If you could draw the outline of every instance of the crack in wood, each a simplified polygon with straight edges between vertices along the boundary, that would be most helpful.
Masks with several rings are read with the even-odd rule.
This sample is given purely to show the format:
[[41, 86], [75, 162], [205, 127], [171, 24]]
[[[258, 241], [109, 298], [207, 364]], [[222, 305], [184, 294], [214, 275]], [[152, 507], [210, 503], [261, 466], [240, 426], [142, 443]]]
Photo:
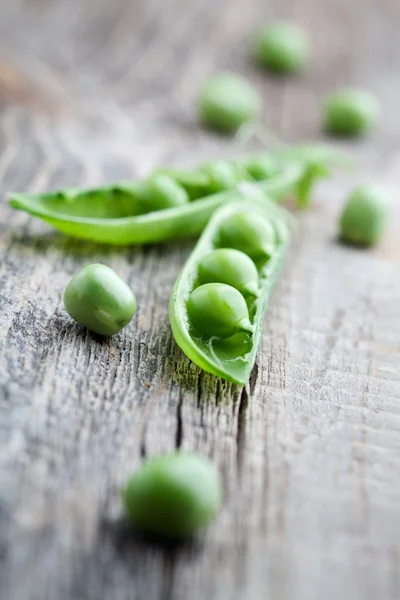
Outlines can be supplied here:
[[257, 362], [255, 362], [254, 366], [251, 373], [249, 383], [249, 388], [251, 397], [254, 393], [257, 382], [259, 371], [259, 367]]
[[175, 448], [179, 450], [181, 447], [183, 439], [183, 424], [182, 415], [183, 397], [183, 393], [181, 390], [179, 393], [179, 397], [177, 405], [176, 414], [176, 423], [175, 444]]
[[244, 460], [245, 449], [246, 439], [246, 415], [248, 406], [249, 396], [245, 385], [242, 389], [239, 402], [237, 421], [236, 449], [236, 455], [237, 471], [239, 480], [241, 479]]

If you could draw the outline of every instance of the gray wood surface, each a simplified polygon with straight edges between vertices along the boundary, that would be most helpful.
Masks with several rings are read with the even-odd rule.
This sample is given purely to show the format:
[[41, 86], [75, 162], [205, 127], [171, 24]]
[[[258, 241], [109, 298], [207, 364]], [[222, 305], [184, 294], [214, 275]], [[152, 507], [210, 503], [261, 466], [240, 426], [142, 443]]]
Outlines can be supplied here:
[[[2, 600], [355, 600], [392, 600], [400, 598], [400, 272], [399, 207], [400, 3], [396, 0], [305, 0], [301, 2], [249, 0], [92, 0], [2, 0], [0, 13], [0, 596]], [[117, 250], [69, 240], [22, 213], [11, 212], [4, 201], [9, 190], [43, 190], [67, 185], [90, 184], [144, 174], [155, 164], [184, 164], [241, 150], [237, 143], [203, 132], [195, 121], [194, 100], [199, 83], [211, 72], [228, 67], [248, 75], [264, 96], [264, 122], [286, 141], [320, 138], [319, 110], [324, 95], [335, 86], [353, 84], [372, 89], [383, 103], [381, 128], [364, 142], [347, 145], [360, 165], [355, 173], [338, 174], [319, 189], [313, 209], [303, 216], [287, 268], [273, 296], [251, 385], [243, 390], [201, 372], [183, 356], [172, 339], [167, 316], [168, 295], [193, 242]], [[119, 487], [144, 458], [178, 447], [203, 452], [220, 466], [225, 486], [225, 505], [216, 523], [196, 540], [179, 547], [162, 548], [131, 537], [121, 520]], [[132, 325], [111, 340], [103, 340], [74, 325], [63, 310], [62, 293], [71, 276], [87, 262], [106, 262], [126, 278], [137, 294], [139, 309]], [[253, 30], [264, 19], [283, 15], [300, 21], [313, 39], [313, 61], [305, 75], [288, 80], [267, 77], [248, 63], [247, 48]], [[336, 217], [348, 189], [359, 180], [381, 182], [393, 196], [391, 227], [381, 247], [361, 253], [335, 243]]]

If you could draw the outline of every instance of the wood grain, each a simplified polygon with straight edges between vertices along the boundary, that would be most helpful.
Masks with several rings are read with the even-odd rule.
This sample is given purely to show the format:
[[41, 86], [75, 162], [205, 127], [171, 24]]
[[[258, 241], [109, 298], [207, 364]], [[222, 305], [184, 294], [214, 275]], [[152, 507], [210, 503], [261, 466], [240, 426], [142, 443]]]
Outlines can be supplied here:
[[[397, 0], [340, 0], [289, 2], [182, 0], [156, 1], [7, 0], [0, 8], [0, 178], [2, 195], [0, 241], [0, 597], [9, 600], [263, 600], [397, 600], [400, 596], [400, 294], [399, 187], [400, 6]], [[319, 109], [326, 92], [343, 84], [370, 88], [383, 102], [381, 129], [363, 143], [347, 145], [360, 164], [357, 173], [341, 174], [321, 187], [313, 209], [303, 216], [290, 260], [272, 299], [252, 381], [243, 390], [202, 372], [184, 357], [172, 339], [167, 316], [168, 295], [193, 242], [117, 250], [66, 239], [26, 215], [10, 211], [5, 202], [9, 190], [37, 191], [69, 185], [90, 184], [143, 174], [156, 164], [184, 164], [240, 150], [237, 143], [210, 135], [197, 126], [193, 107], [196, 90], [205, 76], [222, 67], [245, 73], [264, 95], [264, 122], [286, 141], [320, 138]], [[200, 451], [214, 460], [224, 475], [225, 507], [215, 524], [194, 542], [166, 548], [144, 542], [128, 531], [121, 517], [119, 486], [144, 458], [176, 448]], [[117, 270], [136, 291], [139, 309], [132, 325], [110, 341], [95, 337], [72, 323], [63, 309], [62, 293], [71, 276], [87, 262], [104, 262]], [[360, 179], [382, 182], [393, 194], [391, 228], [381, 248], [364, 253], [340, 246], [335, 239], [337, 213], [348, 188]], [[294, 18], [310, 33], [314, 48], [312, 64], [303, 77], [285, 80], [268, 77], [249, 64], [247, 49], [252, 32], [262, 20], [279, 16]]]

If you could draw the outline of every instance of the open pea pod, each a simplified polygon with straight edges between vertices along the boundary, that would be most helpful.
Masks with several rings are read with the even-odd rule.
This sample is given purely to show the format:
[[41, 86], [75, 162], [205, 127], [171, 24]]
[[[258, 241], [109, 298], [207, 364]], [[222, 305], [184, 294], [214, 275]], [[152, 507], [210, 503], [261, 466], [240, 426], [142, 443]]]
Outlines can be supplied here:
[[17, 193], [11, 194], [9, 202], [12, 207], [25, 211], [44, 220], [63, 233], [77, 238], [117, 245], [154, 243], [196, 235], [202, 230], [215, 210], [225, 201], [227, 190], [235, 189], [241, 182], [253, 181], [276, 201], [290, 195], [295, 197], [299, 209], [308, 206], [315, 181], [328, 174], [328, 165], [345, 163], [342, 153], [329, 147], [309, 145], [296, 147], [287, 147], [273, 154], [263, 153], [243, 157], [233, 161], [215, 161], [201, 165], [192, 171], [185, 171], [173, 169], [158, 169], [143, 181], [126, 181], [90, 190], [68, 189], [50, 193], [33, 195]]
[[[73, 237], [103, 243], [118, 245], [144, 244], [172, 240], [196, 235], [204, 228], [213, 213], [231, 194], [231, 190], [210, 194], [187, 203], [142, 214], [137, 213], [144, 208], [138, 205], [137, 198], [138, 182], [123, 182], [123, 183], [85, 191], [73, 189], [51, 193], [34, 195], [17, 193], [11, 194], [9, 202], [12, 207], [25, 211], [44, 220], [58, 230]], [[304, 165], [300, 162], [289, 162], [273, 176], [256, 184], [261, 189], [277, 200], [292, 193], [304, 174]]]
[[243, 184], [241, 193], [246, 199], [232, 195], [232, 202], [227, 202], [214, 213], [192, 253], [184, 266], [171, 294], [169, 305], [169, 318], [176, 342], [187, 356], [202, 369], [237, 384], [247, 384], [254, 364], [261, 336], [263, 319], [271, 292], [282, 268], [295, 227], [295, 220], [287, 211], [265, 197], [260, 202], [260, 193], [254, 194], [254, 184]]

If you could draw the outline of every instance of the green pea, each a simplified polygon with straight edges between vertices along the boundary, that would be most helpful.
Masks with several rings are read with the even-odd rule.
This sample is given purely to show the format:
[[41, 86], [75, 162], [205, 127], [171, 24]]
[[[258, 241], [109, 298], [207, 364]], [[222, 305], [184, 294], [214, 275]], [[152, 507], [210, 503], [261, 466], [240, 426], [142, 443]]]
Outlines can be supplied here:
[[371, 93], [361, 90], [349, 89], [347, 90], [341, 90], [331, 95], [326, 101], [323, 108], [323, 125], [325, 130], [329, 133], [335, 135], [351, 137], [358, 137], [363, 135], [373, 128], [377, 124], [380, 114], [380, 108], [377, 100]]
[[261, 105], [260, 97], [257, 91], [248, 80], [237, 74], [229, 72], [222, 72], [215, 75], [207, 81], [200, 92], [198, 103], [199, 118], [208, 127], [228, 133], [236, 131], [239, 127], [248, 122], [256, 119], [260, 111]]
[[200, 167], [200, 171], [208, 177], [208, 189], [209, 193], [214, 193], [232, 188], [239, 180], [238, 178], [239, 174], [238, 170], [234, 164], [227, 161], [218, 160], [212, 163], [206, 163]]
[[189, 319], [192, 325], [200, 334], [204, 334], [207, 337], [216, 337], [222, 339], [227, 338], [241, 331], [252, 333], [254, 329], [250, 322], [248, 310], [245, 299], [239, 291], [232, 286], [221, 283], [208, 283], [198, 287], [191, 293], [187, 302], [187, 311]]
[[211, 462], [205, 458], [195, 454], [183, 453], [178, 452], [151, 460], [140, 469], [129, 481], [122, 493], [123, 502], [128, 516], [137, 529], [148, 534], [154, 534], [169, 538], [181, 538], [192, 535], [197, 529], [205, 526], [213, 519], [221, 504], [222, 498], [222, 486], [219, 473]]
[[302, 70], [306, 65], [309, 59], [310, 53], [309, 41], [302, 29], [293, 23], [285, 22], [276, 22], [265, 26], [260, 29], [255, 38], [253, 51], [254, 57], [259, 65], [273, 72], [281, 74], [287, 74], [296, 73]]
[[264, 218], [249, 212], [237, 213], [224, 221], [220, 228], [218, 243], [219, 247], [232, 248], [242, 251], [255, 261], [264, 258], [269, 258], [273, 253], [275, 248], [277, 235], [271, 222]]
[[68, 285], [64, 293], [64, 305], [69, 315], [77, 322], [95, 333], [106, 336], [114, 335], [125, 327], [132, 319], [136, 311], [136, 299], [132, 290], [120, 276], [111, 268], [102, 264], [91, 264], [86, 266], [74, 276]]
[[209, 193], [209, 179], [206, 173], [203, 172], [199, 169], [192, 171], [186, 171], [172, 168], [160, 167], [153, 172], [153, 175], [158, 174], [168, 175], [173, 178], [176, 183], [184, 188], [188, 195], [189, 200], [194, 200], [203, 197]]
[[362, 246], [371, 246], [376, 244], [381, 239], [387, 220], [388, 214], [388, 204], [386, 194], [378, 187], [365, 185], [354, 190], [344, 208], [340, 218], [339, 225], [341, 236], [344, 242]]
[[156, 174], [139, 184], [137, 191], [137, 199], [142, 213], [146, 213], [171, 208], [183, 206], [189, 202], [189, 197], [185, 189], [172, 177], [166, 174]]
[[215, 250], [205, 256], [200, 262], [198, 268], [198, 282], [200, 285], [217, 282], [223, 283], [232, 286], [245, 295], [258, 296], [259, 290], [259, 281], [257, 269], [251, 258], [242, 252], [234, 249], [226, 248]]
[[261, 155], [259, 156], [251, 156], [241, 161], [241, 163], [248, 173], [252, 179], [259, 181], [263, 180], [268, 179], [274, 175], [278, 172], [278, 168], [277, 161], [272, 157], [268, 155]]

